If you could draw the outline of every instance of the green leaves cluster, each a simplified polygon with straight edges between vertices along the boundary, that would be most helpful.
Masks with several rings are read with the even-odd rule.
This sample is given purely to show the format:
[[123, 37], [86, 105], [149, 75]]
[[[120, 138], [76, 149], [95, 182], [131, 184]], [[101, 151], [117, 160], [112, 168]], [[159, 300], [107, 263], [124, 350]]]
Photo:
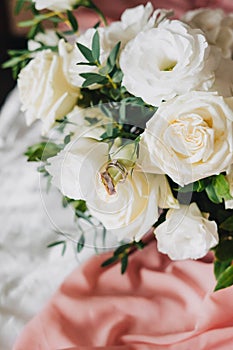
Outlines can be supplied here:
[[215, 291], [228, 287], [232, 285], [233, 285], [233, 263], [232, 265], [233, 259], [233, 236], [228, 235], [230, 236], [224, 238], [215, 249], [215, 257], [216, 259], [214, 263], [214, 270], [217, 281], [216, 288], [215, 286]]
[[196, 192], [200, 192], [205, 191], [210, 201], [216, 204], [220, 204], [221, 203], [225, 200], [229, 200], [233, 199], [230, 193], [229, 184], [226, 178], [223, 174], [219, 174], [219, 175], [212, 176], [204, 179], [199, 180], [193, 183], [187, 185], [183, 187], [178, 188], [178, 191], [181, 193]]
[[78, 23], [76, 18], [73, 12], [73, 10], [77, 10], [80, 7], [85, 7], [91, 9], [97, 13], [103, 23], [106, 24], [106, 20], [104, 15], [94, 3], [90, 0], [80, 0], [75, 4], [72, 11], [68, 10], [64, 12], [56, 12], [48, 10], [44, 10], [42, 13], [36, 10], [34, 2], [27, 0], [17, 0], [15, 8], [15, 15], [19, 14], [23, 9], [27, 11], [30, 10], [34, 16], [32, 19], [20, 22], [18, 27], [31, 27], [31, 28], [28, 34], [28, 38], [33, 38], [38, 32], [43, 31], [43, 22], [48, 21], [52, 23], [56, 28], [59, 23], [65, 22], [65, 24], [69, 24], [70, 30], [63, 32], [67, 35], [72, 35], [78, 31]]
[[233, 285], [233, 268], [232, 264], [233, 258], [233, 210], [226, 210], [225, 207], [224, 201], [233, 199], [230, 193], [229, 184], [224, 174], [217, 175], [205, 178], [180, 188], [178, 190], [181, 194], [184, 193], [193, 192], [193, 199], [198, 205], [202, 211], [207, 212], [210, 216], [210, 220], [214, 220], [218, 226], [218, 232], [220, 240], [219, 244], [213, 249], [215, 255], [214, 268], [214, 272], [216, 277], [217, 283], [215, 287], [215, 291], [228, 287]]
[[[16, 0], [15, 13], [17, 15], [22, 11], [30, 11], [32, 15], [31, 19], [24, 21], [18, 23], [18, 26], [22, 28], [26, 27], [30, 28], [27, 35], [27, 39], [34, 39], [39, 32], [44, 33], [45, 29], [45, 24], [50, 23], [56, 31], [59, 38], [67, 37], [67, 36], [75, 34], [79, 30], [78, 22], [74, 14], [73, 10], [76, 10], [80, 7], [86, 7], [96, 12], [100, 18], [100, 20], [106, 25], [106, 20], [103, 14], [96, 6], [91, 0], [81, 0], [77, 2], [72, 11], [68, 10], [64, 12], [56, 12], [48, 10], [44, 10], [42, 13], [35, 8], [35, 4], [30, 0]], [[9, 60], [2, 65], [2, 69], [11, 68], [14, 79], [16, 79], [21, 69], [25, 67], [34, 56], [34, 52], [47, 49], [50, 49], [57, 52], [58, 48], [56, 47], [49, 47], [42, 44], [44, 43], [40, 43], [41, 47], [33, 51], [25, 50], [8, 50]], [[62, 30], [57, 26], [61, 23], [64, 23], [64, 28], [67, 28]]]
[[86, 60], [87, 61], [82, 62], [78, 62], [77, 65], [84, 66], [93, 66], [97, 67], [97, 72], [81, 73], [80, 76], [85, 79], [81, 87], [85, 88], [89, 87], [94, 84], [102, 85], [100, 92], [105, 95], [114, 100], [119, 100], [122, 95], [122, 91], [120, 87], [120, 84], [122, 80], [122, 73], [119, 67], [118, 62], [118, 56], [120, 48], [120, 42], [116, 44], [110, 53], [105, 63], [100, 63], [100, 52], [101, 54], [100, 39], [98, 31], [97, 29], [94, 35], [92, 41], [91, 49], [81, 43], [77, 43], [78, 48]]
[[56, 155], [63, 147], [63, 145], [59, 145], [53, 142], [48, 142], [44, 141], [33, 145], [33, 146], [28, 147], [27, 152], [26, 150], [25, 154], [28, 158], [28, 161], [40, 161], [44, 162], [48, 160], [47, 159]]

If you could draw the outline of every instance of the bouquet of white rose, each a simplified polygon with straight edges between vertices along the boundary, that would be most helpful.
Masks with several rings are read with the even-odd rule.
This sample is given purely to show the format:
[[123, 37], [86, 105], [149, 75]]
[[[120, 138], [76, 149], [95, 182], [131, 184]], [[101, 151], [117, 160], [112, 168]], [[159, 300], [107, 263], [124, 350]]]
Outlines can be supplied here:
[[[4, 67], [12, 67], [17, 78], [22, 106], [28, 125], [40, 118], [42, 124], [42, 140], [29, 148], [26, 153], [28, 160], [41, 162], [39, 169], [62, 192], [64, 205], [73, 206], [76, 219], [100, 227], [103, 237], [107, 233], [116, 235], [121, 244], [103, 266], [121, 260], [123, 273], [126, 269], [129, 254], [136, 249], [141, 249], [145, 246], [144, 236], [149, 230], [154, 233], [158, 243], [158, 250], [175, 260], [203, 258], [211, 249], [214, 253], [215, 273], [217, 281], [216, 290], [233, 285], [233, 67], [233, 16], [224, 14], [222, 10], [199, 9], [188, 13], [180, 20], [170, 19], [174, 12], [161, 9], [154, 10], [151, 3], [126, 10], [119, 21], [107, 24], [101, 11], [90, 0], [49, 0], [18, 0], [17, 11], [27, 6], [35, 16], [19, 25], [31, 27], [29, 34], [28, 50], [10, 51], [11, 58]], [[80, 6], [91, 8], [99, 14], [101, 20], [94, 27], [80, 33], [78, 29], [78, 10]], [[80, 234], [76, 244], [79, 252], [85, 244], [85, 231], [79, 224]], [[44, 30], [44, 21], [52, 23], [55, 29]], [[51, 245], [65, 242], [60, 240]]]

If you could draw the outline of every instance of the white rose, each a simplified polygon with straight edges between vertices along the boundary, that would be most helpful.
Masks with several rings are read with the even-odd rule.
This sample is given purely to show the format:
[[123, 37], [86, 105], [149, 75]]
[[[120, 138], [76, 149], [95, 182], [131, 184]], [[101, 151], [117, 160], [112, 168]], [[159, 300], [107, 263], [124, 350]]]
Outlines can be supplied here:
[[[77, 65], [77, 63], [82, 62], [88, 62], [76, 45], [76, 43], [72, 46], [68, 44], [62, 39], [59, 43], [59, 54], [63, 57], [64, 63], [64, 69], [69, 80], [72, 85], [79, 87], [81, 87], [85, 79], [78, 74], [83, 73], [98, 72], [98, 68], [95, 66], [81, 65]], [[85, 33], [78, 37], [77, 42], [91, 49], [91, 45], [93, 37], [96, 31], [97, 30], [93, 28], [89, 28]], [[106, 60], [111, 48], [106, 48], [103, 43], [104, 29], [102, 28], [98, 28], [98, 31], [100, 39], [100, 63], [104, 63]], [[96, 88], [99, 86], [95, 83], [91, 88]]]
[[61, 58], [58, 54], [54, 53], [49, 50], [39, 52], [33, 60], [31, 60], [27, 66], [21, 70], [18, 79], [18, 84], [21, 102], [22, 102], [22, 111], [26, 112], [26, 119], [28, 126], [37, 119], [41, 119], [43, 124], [43, 133], [47, 133], [50, 128], [56, 120], [65, 116], [75, 106], [79, 93], [79, 89], [75, 88], [69, 84], [63, 72], [63, 63]]
[[37, 10], [49, 9], [49, 10], [57, 12], [62, 12], [68, 10], [72, 10], [72, 9], [78, 2], [78, 0], [33, 0], [34, 3]]
[[157, 221], [158, 217], [158, 207], [170, 207], [171, 204], [176, 207], [177, 205], [171, 193], [170, 188], [166, 179], [163, 175], [148, 175], [136, 169], [126, 177], [124, 182], [116, 184], [116, 192], [110, 195], [102, 181], [100, 174], [109, 162], [109, 148], [108, 144], [91, 139], [87, 137], [82, 137], [77, 140], [70, 143], [56, 156], [48, 160], [50, 164], [46, 168], [51, 175], [53, 184], [59, 188], [63, 194], [71, 198], [85, 200], [91, 214], [99, 220], [111, 232], [117, 235], [119, 240], [126, 238], [139, 240], [150, 228], [153, 223]]
[[233, 161], [233, 110], [230, 106], [232, 99], [226, 99], [213, 93], [207, 92], [191, 92], [162, 104], [155, 114], [149, 121], [141, 138], [141, 145], [139, 158], [145, 171], [157, 173], [165, 173], [181, 186], [212, 175], [218, 174], [226, 170]]
[[136, 96], [140, 97], [147, 103], [153, 105], [159, 105], [162, 100], [167, 100], [191, 90], [206, 90], [210, 88], [214, 80], [214, 71], [218, 62], [218, 56], [210, 55], [210, 48], [204, 36], [200, 31], [193, 29], [182, 23], [176, 20], [172, 21], [165, 20], [159, 26], [140, 33], [126, 45], [120, 56], [120, 65], [123, 72], [123, 84], [129, 92]]
[[206, 255], [211, 248], [218, 244], [219, 238], [218, 239], [217, 225], [214, 221], [210, 221], [203, 216], [195, 202], [190, 205], [191, 206], [181, 205], [179, 209], [170, 209], [166, 216], [166, 221], [161, 224], [155, 229], [155, 233], [158, 243], [158, 250], [163, 253], [167, 254], [172, 260], [197, 259]]
[[231, 14], [226, 16], [222, 9], [212, 9], [204, 8], [187, 12], [183, 17], [182, 20], [187, 23], [193, 28], [199, 28], [205, 33], [207, 40], [210, 44], [215, 45], [221, 49], [224, 58], [231, 58], [233, 50], [233, 15]]

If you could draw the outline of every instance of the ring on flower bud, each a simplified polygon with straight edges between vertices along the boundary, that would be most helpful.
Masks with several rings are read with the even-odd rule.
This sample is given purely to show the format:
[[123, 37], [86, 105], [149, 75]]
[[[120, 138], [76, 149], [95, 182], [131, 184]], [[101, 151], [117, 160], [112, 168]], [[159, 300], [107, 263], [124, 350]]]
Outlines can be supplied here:
[[117, 183], [124, 183], [127, 177], [128, 173], [128, 172], [124, 165], [118, 162], [120, 161], [116, 160], [111, 160], [107, 165], [104, 171], [100, 173], [101, 178], [102, 182], [105, 187], [106, 190], [109, 195], [112, 195], [116, 193], [116, 189], [115, 187]]
[[108, 164], [106, 168], [106, 171], [108, 171], [108, 169], [112, 168], [116, 170], [117, 170], [118, 174], [116, 175], [121, 175], [121, 178], [119, 179], [117, 179], [117, 183], [124, 183], [126, 180], [128, 173], [126, 167], [117, 160], [113, 160], [109, 163]]

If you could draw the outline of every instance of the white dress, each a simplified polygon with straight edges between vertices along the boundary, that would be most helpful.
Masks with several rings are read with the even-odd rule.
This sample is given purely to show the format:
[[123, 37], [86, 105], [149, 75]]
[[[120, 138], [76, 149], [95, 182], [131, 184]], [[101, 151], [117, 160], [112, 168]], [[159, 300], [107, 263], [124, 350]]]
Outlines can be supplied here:
[[62, 245], [51, 248], [46, 248], [49, 243], [63, 239], [55, 231], [63, 230], [64, 233], [74, 229], [73, 213], [69, 210], [61, 207], [61, 196], [56, 189], [52, 188], [46, 195], [46, 181], [39, 174], [36, 169], [39, 164], [28, 162], [23, 154], [28, 146], [38, 142], [40, 129], [36, 124], [30, 128], [26, 126], [23, 114], [20, 111], [20, 106], [17, 89], [13, 89], [1, 111], [0, 118], [0, 223], [1, 230], [0, 235], [0, 350], [10, 350], [15, 339], [19, 334], [23, 327], [42, 307], [66, 276], [82, 261], [93, 254], [93, 248], [86, 247], [78, 257], [75, 251], [75, 245], [69, 244], [65, 256], [61, 255]]

